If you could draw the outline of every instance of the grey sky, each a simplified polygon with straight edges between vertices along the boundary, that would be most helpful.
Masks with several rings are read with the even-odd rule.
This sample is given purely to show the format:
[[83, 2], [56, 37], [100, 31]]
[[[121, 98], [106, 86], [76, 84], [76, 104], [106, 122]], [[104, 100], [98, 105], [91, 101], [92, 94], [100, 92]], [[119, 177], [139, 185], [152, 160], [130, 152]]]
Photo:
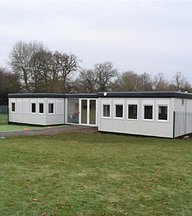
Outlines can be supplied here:
[[165, 74], [167, 79], [171, 79], [175, 72], [181, 71], [192, 85], [192, 78], [191, 74], [192, 66], [192, 45], [191, 41], [192, 35], [192, 1], [161, 1], [153, 0], [149, 1], [107, 0], [103, 1], [99, 0], [86, 1], [74, 0], [65, 1], [53, 0], [23, 0], [18, 1], [0, 0], [0, 66], [6, 66], [9, 54], [11, 49], [16, 42], [20, 40], [27, 42], [35, 40], [43, 42], [49, 49], [65, 52], [69, 52], [78, 56], [82, 60], [81, 67], [92, 68], [95, 63], [107, 61], [113, 62], [115, 67], [121, 72], [132, 70], [138, 73], [148, 72], [153, 75], [161, 72]]

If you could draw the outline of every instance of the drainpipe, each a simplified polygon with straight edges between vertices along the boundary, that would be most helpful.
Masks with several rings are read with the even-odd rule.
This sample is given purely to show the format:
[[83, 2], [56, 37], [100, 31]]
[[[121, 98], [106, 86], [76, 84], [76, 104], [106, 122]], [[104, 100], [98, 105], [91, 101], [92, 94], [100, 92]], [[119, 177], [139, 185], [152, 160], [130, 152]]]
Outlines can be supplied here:
[[173, 138], [175, 138], [175, 125], [176, 127], [175, 122], [175, 118], [176, 114], [174, 110], [173, 113]]

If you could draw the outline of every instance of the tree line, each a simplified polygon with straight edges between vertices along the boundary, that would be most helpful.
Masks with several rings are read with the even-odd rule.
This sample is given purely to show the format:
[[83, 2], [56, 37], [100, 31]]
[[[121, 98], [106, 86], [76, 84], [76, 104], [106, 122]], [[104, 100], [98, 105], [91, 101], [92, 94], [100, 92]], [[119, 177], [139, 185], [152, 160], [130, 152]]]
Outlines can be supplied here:
[[19, 40], [12, 48], [9, 58], [9, 62], [8, 62], [10, 70], [4, 68], [0, 68], [0, 104], [5, 103], [8, 93], [24, 92], [27, 93], [39, 93], [43, 92], [47, 93], [51, 92], [56, 93], [96, 92], [103, 91], [175, 91], [175, 90], [192, 92], [192, 86], [186, 79], [181, 72], [176, 72], [171, 81], [166, 79], [163, 73], [160, 73], [154, 76], [146, 72], [139, 74], [129, 70], [121, 73], [114, 67], [112, 62], [96, 63], [93, 68], [85, 69], [80, 66], [81, 62], [76, 55], [57, 51], [51, 51], [41, 43], [36, 41], [27, 43]]

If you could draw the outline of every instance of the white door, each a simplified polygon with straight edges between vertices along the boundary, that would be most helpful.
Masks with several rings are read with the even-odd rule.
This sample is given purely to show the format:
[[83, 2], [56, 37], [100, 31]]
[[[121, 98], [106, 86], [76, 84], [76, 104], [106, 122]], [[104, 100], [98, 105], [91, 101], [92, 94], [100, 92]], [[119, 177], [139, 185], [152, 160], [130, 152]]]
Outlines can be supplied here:
[[96, 99], [80, 99], [80, 124], [87, 125], [96, 125]]

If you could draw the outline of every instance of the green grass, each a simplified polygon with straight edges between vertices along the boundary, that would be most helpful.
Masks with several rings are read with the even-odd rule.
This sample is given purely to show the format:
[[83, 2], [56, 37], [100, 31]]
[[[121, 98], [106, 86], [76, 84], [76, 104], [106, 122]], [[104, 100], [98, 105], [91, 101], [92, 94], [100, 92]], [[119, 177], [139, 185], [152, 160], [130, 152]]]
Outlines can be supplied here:
[[67, 125], [51, 126], [41, 126], [25, 125], [9, 124], [3, 124], [1, 125], [0, 123], [0, 132], [17, 132], [22, 131], [37, 130], [41, 130], [47, 128], [63, 127], [68, 127]]
[[34, 130], [43, 129], [43, 127], [37, 126], [21, 125], [13, 125], [3, 124], [5, 125], [0, 125], [0, 132], [12, 132], [19, 131]]
[[32, 130], [36, 130], [44, 128], [40, 126], [22, 125], [12, 124], [8, 124], [8, 114], [2, 113], [0, 113], [0, 132], [12, 132], [19, 131]]
[[3, 123], [3, 125], [8, 123], [8, 114], [4, 113], [0, 113], [0, 127]]
[[67, 216], [114, 215], [118, 216], [129, 215], [137, 216], [138, 215], [155, 216], [153, 215], [192, 216], [192, 144], [190, 140], [174, 140], [105, 134], [93, 132], [91, 133], [66, 133], [50, 136], [19, 137], [0, 139], [0, 215], [19, 215], [17, 216], [31, 215], [48, 216], [46, 215]]

